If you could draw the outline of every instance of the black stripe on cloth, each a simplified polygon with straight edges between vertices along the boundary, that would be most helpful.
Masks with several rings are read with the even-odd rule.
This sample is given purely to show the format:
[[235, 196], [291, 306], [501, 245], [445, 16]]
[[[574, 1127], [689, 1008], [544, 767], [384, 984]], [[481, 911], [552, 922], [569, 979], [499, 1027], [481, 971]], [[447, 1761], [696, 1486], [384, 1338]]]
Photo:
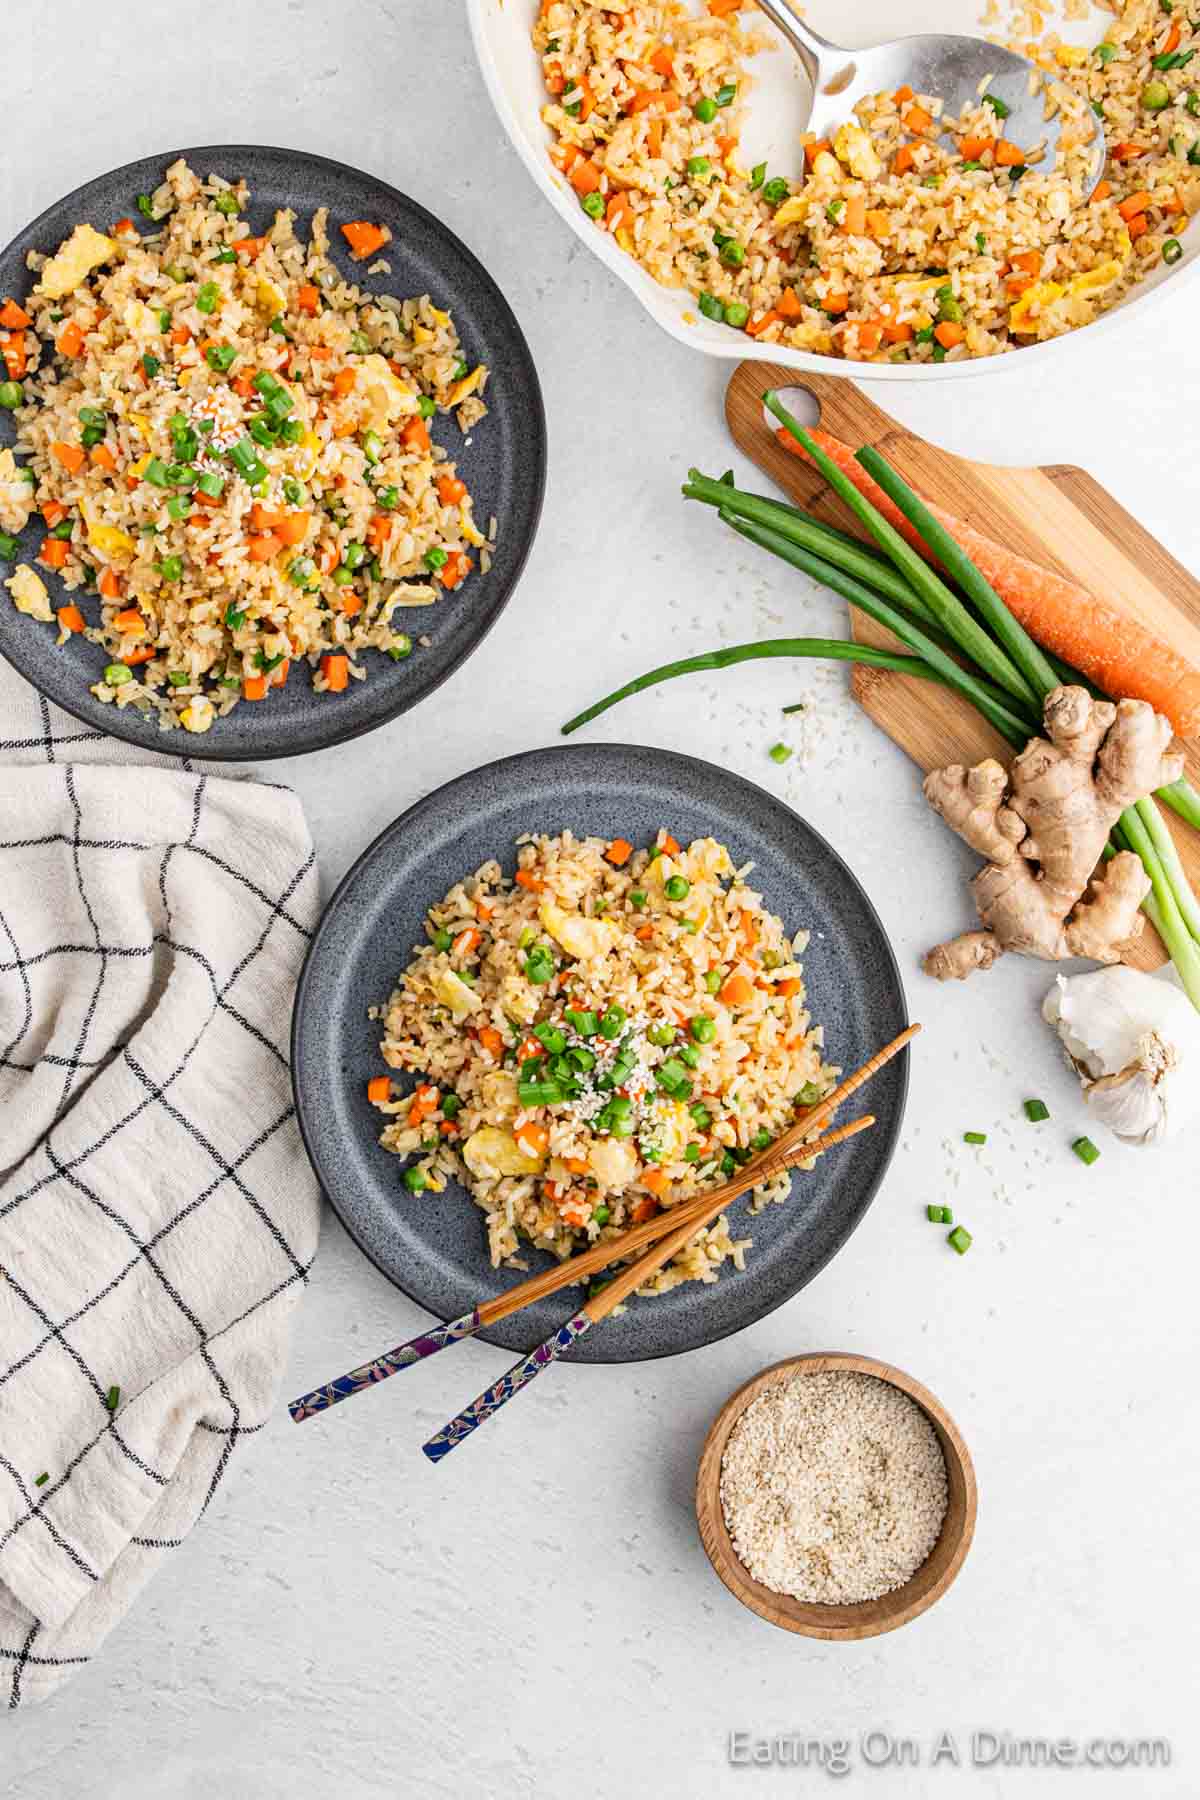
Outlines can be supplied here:
[[16, 1709], [20, 1704], [20, 1692], [21, 1680], [35, 1640], [40, 1629], [40, 1622], [34, 1621], [17, 1655], [11, 1683], [10, 1710]]
[[39, 1490], [37, 1496], [31, 1496], [21, 1476], [0, 1450], [0, 1466], [11, 1477], [27, 1507], [26, 1513], [13, 1522], [0, 1540], [1, 1551], [13, 1535], [33, 1518], [43, 1524], [54, 1541], [89, 1580], [95, 1582], [100, 1578], [82, 1556], [62, 1535], [51, 1518], [42, 1510], [43, 1502], [59, 1488], [85, 1452], [53, 1486]]
[[[76, 793], [72, 765], [65, 766], [65, 786], [75, 820], [72, 858], [78, 895], [88, 920], [98, 954], [99, 964], [96, 981], [82, 1025], [74, 1053], [76, 1064], [83, 1054], [96, 1013], [108, 970], [108, 957], [103, 948], [99, 929], [83, 879], [79, 842], [82, 835], [83, 817]], [[60, 1115], [68, 1104], [73, 1086], [76, 1070], [68, 1066], [64, 1074], [64, 1084], [57, 1111]], [[46, 724], [49, 731], [49, 713], [46, 707]]]
[[20, 1029], [7, 1045], [0, 1062], [6, 1064], [9, 1058], [20, 1046], [32, 1022], [33, 1015], [32, 990], [28, 975], [28, 966], [22, 958], [20, 948], [13, 932], [2, 910], [0, 910], [0, 924], [14, 953], [15, 963], [0, 966], [0, 972], [10, 973], [14, 968], [20, 972], [24, 996], [24, 1017]]

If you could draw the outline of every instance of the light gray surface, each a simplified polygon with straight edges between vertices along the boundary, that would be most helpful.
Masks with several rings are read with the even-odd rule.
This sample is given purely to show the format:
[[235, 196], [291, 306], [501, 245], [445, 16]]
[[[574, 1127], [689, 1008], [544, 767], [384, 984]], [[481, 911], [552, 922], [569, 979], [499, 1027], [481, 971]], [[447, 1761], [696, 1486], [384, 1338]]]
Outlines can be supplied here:
[[[841, 673], [774, 663], [645, 695], [605, 720], [605, 736], [658, 743], [726, 763], [785, 796], [841, 849], [885, 915], [927, 1034], [915, 1061], [908, 1139], [864, 1227], [804, 1295], [749, 1332], [685, 1359], [638, 1368], [557, 1370], [438, 1470], [418, 1455], [419, 1441], [505, 1366], [504, 1353], [467, 1345], [300, 1430], [280, 1419], [243, 1454], [213, 1510], [96, 1665], [46, 1706], [0, 1724], [0, 1795], [133, 1800], [503, 1796], [821, 1792], [829, 1777], [727, 1767], [728, 1730], [856, 1736], [873, 1727], [920, 1739], [987, 1728], [1043, 1737], [1167, 1735], [1176, 1758], [1165, 1774], [1054, 1775], [988, 1770], [854, 1771], [834, 1791], [1019, 1797], [1053, 1787], [1171, 1799], [1200, 1789], [1194, 1674], [1196, 1440], [1195, 1143], [1144, 1155], [1113, 1148], [1089, 1171], [1068, 1154], [1081, 1114], [1035, 1011], [1047, 973], [1015, 962], [962, 988], [936, 989], [915, 971], [920, 949], [967, 921], [970, 860], [924, 810], [911, 766], [854, 711]], [[679, 502], [676, 485], [692, 460], [718, 472], [729, 460], [720, 404], [726, 369], [684, 353], [568, 237], [535, 194], [489, 113], [454, 0], [212, 2], [201, 17], [137, 0], [103, 16], [81, 0], [9, 21], [1, 234], [92, 173], [178, 141], [289, 141], [361, 165], [441, 210], [501, 281], [528, 333], [547, 389], [553, 462], [543, 532], [522, 587], [484, 650], [420, 713], [317, 761], [273, 767], [303, 795], [330, 883], [379, 828], [421, 792], [476, 764], [551, 739], [561, 719], [617, 680], [676, 653], [790, 630], [840, 631], [840, 613]], [[903, 1633], [853, 1648], [826, 1648], [774, 1632], [738, 1608], [708, 1569], [694, 1530], [689, 1493], [702, 1433], [728, 1391], [768, 1362], [807, 1348], [857, 1348], [903, 1365], [939, 1392], [973, 1447], [982, 1493], [977, 1544], [952, 1595]], [[888, 398], [908, 425], [980, 458], [1083, 462], [1186, 561], [1200, 561], [1190, 390], [1197, 372], [1194, 308], [1183, 299], [1112, 339], [1024, 376], [1020, 356], [992, 379]], [[287, 1396], [414, 1332], [421, 1320], [330, 1226], [293, 1346]], [[921, 1217], [927, 1199], [950, 1199], [977, 1239], [961, 1263]], [[1044, 1094], [1055, 1118], [1036, 1130], [1017, 1116], [1026, 1093]], [[765, 755], [781, 734], [802, 752], [781, 771]], [[811, 711], [785, 729], [776, 708], [799, 697]], [[957, 1142], [968, 1126], [992, 1133], [982, 1154]], [[832, 0], [810, 15], [831, 31]]]

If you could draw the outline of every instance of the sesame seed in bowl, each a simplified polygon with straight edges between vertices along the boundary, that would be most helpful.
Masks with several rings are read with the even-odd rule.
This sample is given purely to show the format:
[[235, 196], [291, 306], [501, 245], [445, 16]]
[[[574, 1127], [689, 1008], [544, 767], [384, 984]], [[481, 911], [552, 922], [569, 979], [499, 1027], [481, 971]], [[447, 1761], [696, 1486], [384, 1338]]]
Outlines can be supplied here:
[[703, 1544], [720, 1578], [735, 1596], [767, 1621], [804, 1635], [847, 1642], [889, 1631], [926, 1611], [954, 1580], [970, 1547], [976, 1515], [975, 1476], [968, 1451], [953, 1421], [933, 1396], [912, 1378], [882, 1362], [846, 1353], [798, 1357], [771, 1367], [736, 1392], [718, 1415], [704, 1446], [697, 1481], [697, 1512]]

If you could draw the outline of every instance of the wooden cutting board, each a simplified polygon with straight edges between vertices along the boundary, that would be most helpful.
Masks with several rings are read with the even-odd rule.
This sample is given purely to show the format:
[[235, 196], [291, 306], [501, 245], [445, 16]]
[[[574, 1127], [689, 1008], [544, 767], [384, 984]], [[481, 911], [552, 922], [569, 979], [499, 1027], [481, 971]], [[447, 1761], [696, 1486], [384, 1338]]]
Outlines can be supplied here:
[[[766, 423], [760, 395], [769, 388], [806, 390], [820, 406], [820, 426], [855, 449], [872, 443], [917, 490], [1015, 550], [1130, 608], [1153, 630], [1179, 644], [1200, 667], [1200, 584], [1084, 470], [1072, 466], [1000, 467], [960, 459], [909, 433], [846, 378], [802, 374], [784, 366], [747, 362], [738, 367], [728, 385], [725, 405], [731, 433], [742, 452], [798, 503], [818, 517], [865, 538], [866, 533], [811, 466], [783, 449]], [[990, 756], [1009, 762], [1012, 750], [964, 699], [923, 680], [853, 665], [850, 688], [860, 705], [924, 771], [953, 762], [971, 764]], [[1166, 813], [1193, 884], [1200, 890], [1200, 833]], [[903, 649], [889, 632], [851, 606], [851, 631], [860, 642]], [[1127, 960], [1141, 967], [1158, 968], [1167, 958], [1157, 934], [1148, 926]], [[1185, 745], [1190, 779], [1200, 786], [1200, 742]]]

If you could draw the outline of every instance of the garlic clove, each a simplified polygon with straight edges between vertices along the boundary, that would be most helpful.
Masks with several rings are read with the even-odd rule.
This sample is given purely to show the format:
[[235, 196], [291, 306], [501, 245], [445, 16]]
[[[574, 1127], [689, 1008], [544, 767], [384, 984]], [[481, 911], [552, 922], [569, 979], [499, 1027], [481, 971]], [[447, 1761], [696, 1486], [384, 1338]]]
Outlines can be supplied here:
[[1177, 1131], [1200, 1111], [1200, 1016], [1178, 987], [1140, 971], [1116, 965], [1073, 977], [1059, 976], [1043, 1003], [1043, 1016], [1053, 1025], [1081, 1081], [1088, 1106], [1122, 1141], [1147, 1146]]

